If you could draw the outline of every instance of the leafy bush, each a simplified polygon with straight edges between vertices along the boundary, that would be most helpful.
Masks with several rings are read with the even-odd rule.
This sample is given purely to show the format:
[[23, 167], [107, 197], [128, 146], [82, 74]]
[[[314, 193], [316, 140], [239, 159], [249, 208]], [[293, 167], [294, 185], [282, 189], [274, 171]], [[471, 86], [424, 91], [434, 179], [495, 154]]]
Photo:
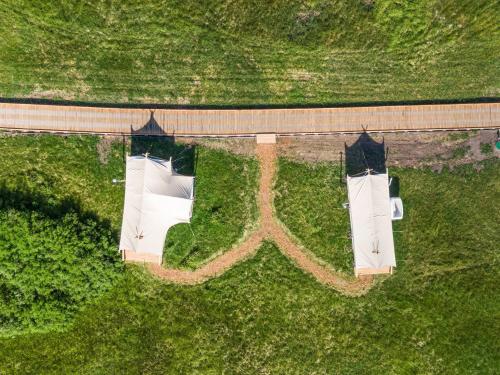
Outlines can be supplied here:
[[119, 276], [122, 266], [118, 255], [116, 243], [111, 229], [96, 220], [71, 211], [55, 217], [43, 212], [7, 207], [0, 205], [0, 334], [11, 334], [26, 330], [48, 330], [63, 327], [84, 304], [94, 300], [111, 286], [114, 280]]

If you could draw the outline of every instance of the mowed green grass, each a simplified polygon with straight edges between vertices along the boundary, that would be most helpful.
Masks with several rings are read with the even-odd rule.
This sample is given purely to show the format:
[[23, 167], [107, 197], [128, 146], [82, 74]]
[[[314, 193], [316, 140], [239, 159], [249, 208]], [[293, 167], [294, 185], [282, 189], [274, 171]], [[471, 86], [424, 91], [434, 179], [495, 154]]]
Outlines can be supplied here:
[[275, 1], [250, 0], [197, 2], [192, 0], [142, 1], [52, 1], [3, 0], [0, 7], [0, 97], [35, 97], [91, 101], [184, 104], [236, 105], [241, 104], [320, 104], [348, 102], [401, 101], [428, 99], [455, 99], [498, 96], [500, 84], [500, 29], [500, 3], [492, 0], [431, 0], [413, 1], [371, 0]]
[[164, 253], [164, 260], [169, 267], [194, 269], [230, 248], [252, 230], [256, 224], [258, 216], [256, 199], [258, 186], [259, 167], [255, 159], [239, 157], [224, 151], [217, 151], [197, 146], [196, 176], [195, 183], [195, 200], [192, 219], [190, 224], [178, 224], [169, 231]]
[[[33, 192], [46, 198], [48, 202], [56, 205], [65, 200], [72, 202], [84, 211], [89, 211], [100, 219], [109, 221], [118, 242], [123, 210], [124, 184], [111, 184], [112, 178], [125, 179], [124, 152], [130, 152], [130, 143], [123, 144], [120, 138], [109, 146], [105, 164], [100, 159], [98, 150], [99, 138], [92, 136], [70, 136], [66, 137], [49, 135], [28, 136], [0, 134], [0, 150], [6, 157], [0, 170], [0, 184], [11, 190]], [[231, 248], [257, 220], [256, 197], [258, 169], [256, 160], [202, 147], [196, 147], [196, 167], [195, 202], [191, 224], [181, 224], [170, 229], [166, 240], [165, 257], [168, 266], [180, 268], [195, 268], [217, 254]], [[183, 145], [173, 145], [169, 142], [152, 142], [154, 155], [168, 156], [170, 149], [175, 160], [175, 153], [182, 153]], [[147, 149], [150, 144], [147, 139], [143, 145]], [[182, 159], [176, 166], [183, 167]]]

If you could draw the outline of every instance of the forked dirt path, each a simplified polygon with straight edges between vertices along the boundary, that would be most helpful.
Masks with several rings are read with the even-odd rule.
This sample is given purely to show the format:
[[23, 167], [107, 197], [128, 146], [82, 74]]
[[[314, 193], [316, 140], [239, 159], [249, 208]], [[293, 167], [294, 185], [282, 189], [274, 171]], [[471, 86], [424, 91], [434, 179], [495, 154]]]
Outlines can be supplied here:
[[255, 254], [262, 241], [268, 239], [274, 241], [283, 253], [293, 261], [297, 266], [313, 276], [320, 282], [348, 295], [358, 295], [368, 290], [373, 284], [373, 277], [367, 277], [356, 279], [348, 279], [344, 276], [319, 264], [303, 251], [286, 233], [273, 215], [272, 193], [273, 181], [275, 175], [277, 152], [275, 144], [257, 144], [256, 153], [260, 163], [261, 172], [258, 199], [258, 205], [260, 213], [260, 220], [258, 228], [241, 244], [226, 252], [205, 265], [193, 271], [164, 268], [159, 265], [149, 264], [148, 268], [154, 275], [171, 282], [185, 284], [198, 284], [223, 273], [237, 263]]

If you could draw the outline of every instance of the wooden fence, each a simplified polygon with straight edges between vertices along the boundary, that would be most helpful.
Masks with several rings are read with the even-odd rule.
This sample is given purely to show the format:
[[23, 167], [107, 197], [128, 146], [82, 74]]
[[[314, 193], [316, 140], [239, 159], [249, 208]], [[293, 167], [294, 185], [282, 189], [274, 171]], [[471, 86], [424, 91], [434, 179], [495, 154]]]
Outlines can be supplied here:
[[334, 108], [291, 109], [182, 109], [158, 109], [154, 110], [140, 109], [87, 107], [0, 103], [0, 128], [27, 131], [40, 131], [86, 133], [126, 134], [197, 136], [250, 136], [260, 133], [274, 133], [282, 135], [346, 132], [361, 132], [364, 126], [368, 131], [403, 131], [488, 128], [500, 128], [500, 103], [393, 106]]

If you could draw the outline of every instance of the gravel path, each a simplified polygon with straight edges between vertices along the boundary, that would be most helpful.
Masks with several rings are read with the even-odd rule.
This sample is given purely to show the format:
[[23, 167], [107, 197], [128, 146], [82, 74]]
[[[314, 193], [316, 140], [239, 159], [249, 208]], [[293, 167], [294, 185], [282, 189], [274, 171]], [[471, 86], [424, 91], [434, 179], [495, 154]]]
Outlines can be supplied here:
[[275, 144], [257, 144], [256, 153], [260, 163], [261, 171], [258, 201], [260, 216], [260, 222], [258, 228], [241, 244], [226, 252], [207, 264], [193, 271], [189, 271], [174, 269], [169, 269], [153, 264], [148, 265], [149, 270], [155, 275], [167, 281], [184, 284], [197, 284], [220, 275], [237, 263], [255, 254], [262, 241], [266, 239], [274, 241], [283, 253], [288, 257], [300, 268], [313, 276], [320, 282], [348, 295], [358, 295], [368, 290], [373, 284], [373, 277], [368, 277], [349, 279], [342, 275], [317, 263], [292, 240], [286, 233], [273, 215], [272, 194], [273, 181], [275, 174], [277, 153]]

